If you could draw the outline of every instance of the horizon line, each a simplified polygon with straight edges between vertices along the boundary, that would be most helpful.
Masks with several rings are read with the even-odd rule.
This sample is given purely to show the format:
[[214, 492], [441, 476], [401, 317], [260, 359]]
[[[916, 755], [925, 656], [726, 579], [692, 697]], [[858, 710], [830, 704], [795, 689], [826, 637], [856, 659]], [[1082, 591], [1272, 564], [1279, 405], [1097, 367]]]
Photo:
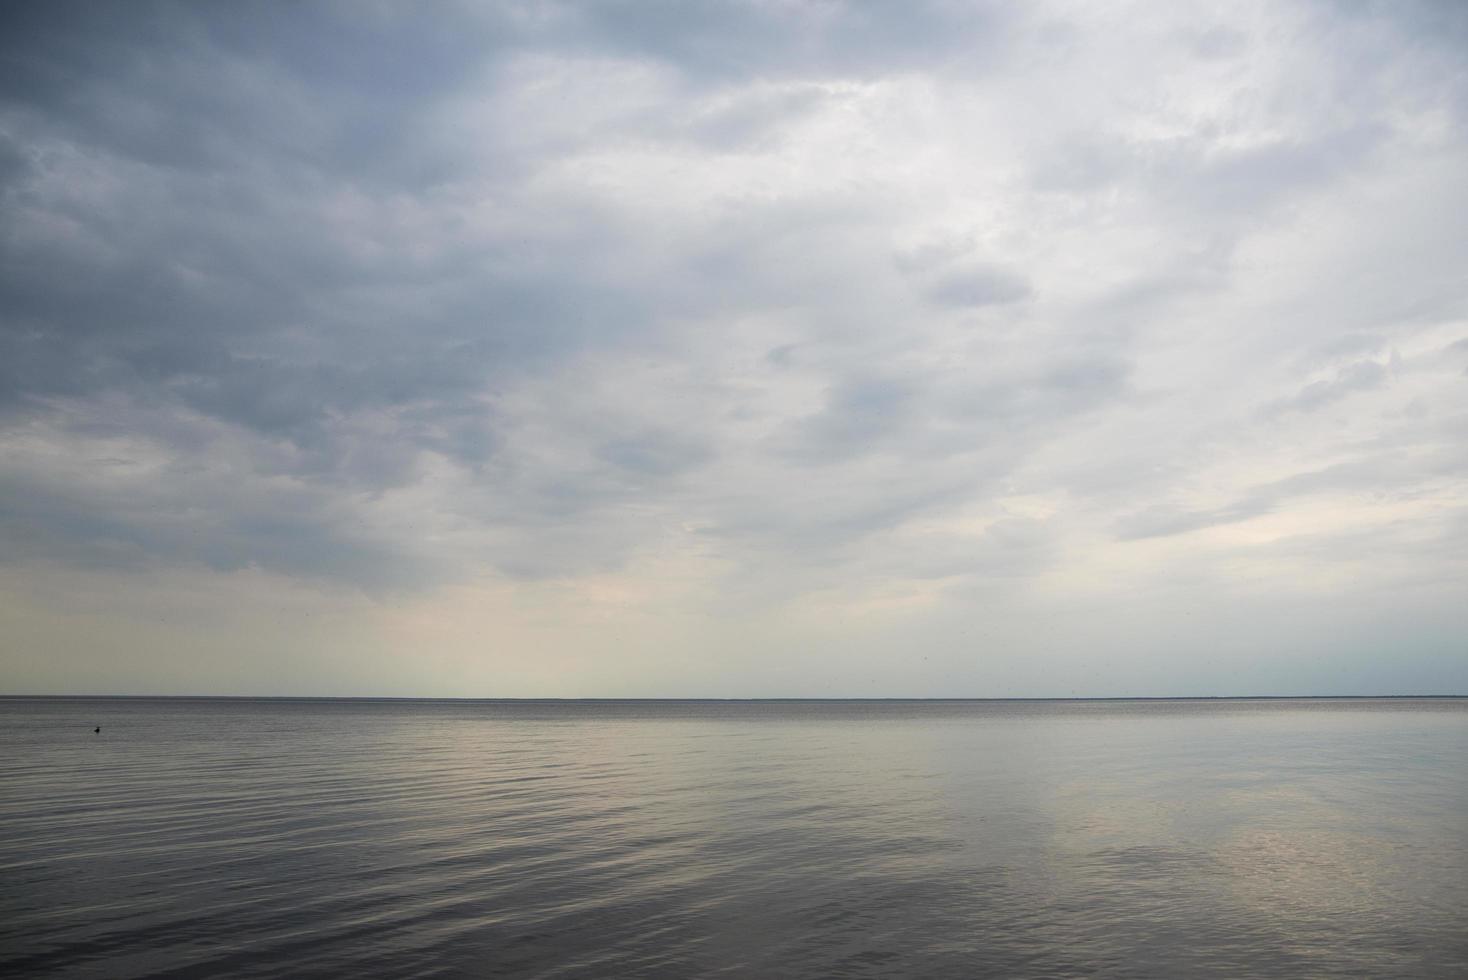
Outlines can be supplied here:
[[143, 694], [49, 693], [45, 694], [0, 694], [0, 700], [43, 699], [174, 700], [305, 701], [436, 702], [493, 703], [517, 702], [524, 703], [627, 703], [787, 703], [810, 702], [922, 702], [945, 703], [982, 702], [1077, 702], [1309, 700], [1381, 700], [1468, 699], [1468, 694], [1282, 694], [1055, 696], [965, 696], [933, 697], [911, 696], [779, 696], [755, 697], [664, 696], [660, 697], [624, 696], [553, 696], [531, 697], [499, 696], [353, 695], [177, 694]]

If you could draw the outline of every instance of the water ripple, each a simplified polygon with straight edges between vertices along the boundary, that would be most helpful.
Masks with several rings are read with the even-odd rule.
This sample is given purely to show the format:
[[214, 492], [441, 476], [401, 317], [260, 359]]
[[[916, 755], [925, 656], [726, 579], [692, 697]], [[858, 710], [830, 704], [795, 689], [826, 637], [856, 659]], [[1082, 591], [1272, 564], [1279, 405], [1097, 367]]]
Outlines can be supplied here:
[[1468, 706], [1462, 702], [988, 703], [527, 703], [0, 699], [0, 974], [22, 976], [834, 976], [1460, 976], [1468, 974]]

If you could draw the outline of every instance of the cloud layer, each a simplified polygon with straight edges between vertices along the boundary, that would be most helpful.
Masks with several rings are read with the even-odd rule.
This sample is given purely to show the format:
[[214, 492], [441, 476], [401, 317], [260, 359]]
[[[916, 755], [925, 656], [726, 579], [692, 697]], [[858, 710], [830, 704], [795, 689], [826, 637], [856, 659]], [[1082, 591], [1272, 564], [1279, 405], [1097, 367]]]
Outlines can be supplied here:
[[1090, 694], [1468, 690], [1468, 280], [1468, 23], [1458, 4], [1257, 3], [1206, 11], [1170, 4], [725, 4], [514, 3], [438, 8], [430, 18], [400, 5], [20, 5], [7, 12], [0, 60], [0, 608], [12, 623], [1, 660], [10, 688], [453, 694]]

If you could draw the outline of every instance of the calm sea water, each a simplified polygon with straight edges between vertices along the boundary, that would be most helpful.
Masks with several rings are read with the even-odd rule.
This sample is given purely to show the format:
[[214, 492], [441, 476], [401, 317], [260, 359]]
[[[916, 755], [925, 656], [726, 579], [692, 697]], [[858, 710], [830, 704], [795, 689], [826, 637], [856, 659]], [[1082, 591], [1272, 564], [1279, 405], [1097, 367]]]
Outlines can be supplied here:
[[1468, 702], [1451, 700], [1147, 702], [444, 702], [0, 699], [0, 976], [276, 976], [1031, 977], [1468, 976]]

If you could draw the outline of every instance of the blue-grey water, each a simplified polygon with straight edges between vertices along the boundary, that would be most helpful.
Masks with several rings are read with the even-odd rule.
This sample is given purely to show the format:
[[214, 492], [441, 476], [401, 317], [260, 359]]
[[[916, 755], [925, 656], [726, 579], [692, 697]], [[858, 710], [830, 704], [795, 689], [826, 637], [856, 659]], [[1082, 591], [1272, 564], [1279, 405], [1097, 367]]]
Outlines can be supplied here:
[[2, 699], [0, 711], [0, 976], [1046, 977], [1468, 977], [1468, 700], [1075, 702], [473, 702], [84, 699]]

